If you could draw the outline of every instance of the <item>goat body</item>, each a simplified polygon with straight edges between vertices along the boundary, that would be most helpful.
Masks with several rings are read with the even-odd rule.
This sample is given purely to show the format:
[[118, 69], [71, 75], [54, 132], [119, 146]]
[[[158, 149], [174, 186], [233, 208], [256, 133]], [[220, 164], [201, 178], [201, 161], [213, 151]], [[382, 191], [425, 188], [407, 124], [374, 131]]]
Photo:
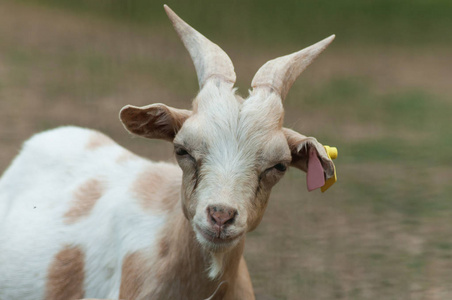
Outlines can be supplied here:
[[245, 263], [239, 249], [224, 260], [232, 269], [216, 280], [209, 280], [207, 271], [211, 258], [197, 243], [188, 220], [183, 216], [180, 199], [182, 172], [178, 166], [167, 163], [155, 163], [132, 154], [99, 132], [75, 127], [63, 127], [36, 135], [25, 143], [22, 151], [0, 181], [0, 216], [2, 221], [0, 229], [0, 299], [71, 299], [84, 296], [117, 299], [140, 299], [146, 295], [151, 299], [185, 299], [203, 299], [212, 294], [220, 282], [227, 279], [231, 291], [235, 276], [230, 275], [239, 268], [244, 273], [236, 284], [240, 292], [252, 294], [250, 282]]

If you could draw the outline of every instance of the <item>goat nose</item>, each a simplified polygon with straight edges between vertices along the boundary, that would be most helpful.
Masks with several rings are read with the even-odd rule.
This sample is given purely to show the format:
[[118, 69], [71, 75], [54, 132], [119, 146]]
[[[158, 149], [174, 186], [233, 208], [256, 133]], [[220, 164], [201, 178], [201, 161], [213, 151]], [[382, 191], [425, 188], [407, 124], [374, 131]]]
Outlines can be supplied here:
[[234, 221], [237, 214], [237, 210], [236, 209], [224, 206], [220, 206], [216, 205], [218, 206], [210, 206], [207, 208], [208, 216], [210, 223], [219, 229], [226, 227], [228, 225], [233, 224]]

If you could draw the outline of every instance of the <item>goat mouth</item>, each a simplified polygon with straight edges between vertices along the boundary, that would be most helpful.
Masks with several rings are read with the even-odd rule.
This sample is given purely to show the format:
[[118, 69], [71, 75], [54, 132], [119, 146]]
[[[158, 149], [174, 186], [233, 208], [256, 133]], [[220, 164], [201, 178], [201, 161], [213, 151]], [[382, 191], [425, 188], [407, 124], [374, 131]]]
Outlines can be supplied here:
[[203, 238], [209, 242], [214, 244], [217, 246], [226, 246], [237, 240], [241, 235], [242, 234], [233, 235], [229, 235], [226, 233], [222, 233], [218, 235], [216, 232], [214, 232], [207, 230], [200, 228], [202, 227], [196, 226], [197, 231]]

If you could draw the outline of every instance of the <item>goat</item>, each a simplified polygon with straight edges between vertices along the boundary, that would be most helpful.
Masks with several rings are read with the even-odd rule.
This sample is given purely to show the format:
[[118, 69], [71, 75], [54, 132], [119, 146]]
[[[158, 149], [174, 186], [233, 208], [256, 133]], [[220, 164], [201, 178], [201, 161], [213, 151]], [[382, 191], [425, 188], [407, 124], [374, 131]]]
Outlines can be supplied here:
[[272, 187], [280, 180], [290, 165], [306, 172], [309, 154], [313, 150], [322, 163], [326, 179], [333, 176], [334, 164], [316, 139], [283, 127], [283, 101], [296, 78], [334, 40], [334, 35], [298, 52], [269, 61], [260, 68], [253, 79], [249, 97], [242, 99], [233, 87], [236, 77], [232, 63], [225, 52], [178, 17], [168, 6], [165, 10], [193, 60], [201, 89], [193, 102], [192, 110], [177, 109], [159, 103], [141, 107], [127, 105], [120, 112], [120, 120], [130, 133], [146, 138], [166, 140], [173, 143], [178, 165], [162, 162], [153, 162], [133, 154], [97, 131], [75, 127], [62, 127], [37, 134], [24, 143], [23, 149], [5, 172], [0, 181], [0, 299], [73, 299], [85, 297], [119, 299], [206, 299], [254, 299], [253, 289], [243, 253], [246, 234], [258, 226], [264, 214]]

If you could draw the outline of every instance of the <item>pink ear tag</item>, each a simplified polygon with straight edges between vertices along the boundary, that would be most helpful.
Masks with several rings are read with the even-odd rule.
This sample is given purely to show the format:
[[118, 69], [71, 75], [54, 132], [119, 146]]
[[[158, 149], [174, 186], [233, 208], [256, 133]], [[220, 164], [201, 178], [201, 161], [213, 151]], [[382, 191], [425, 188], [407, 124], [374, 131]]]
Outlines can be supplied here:
[[308, 167], [306, 179], [307, 181], [307, 187], [308, 191], [312, 191], [321, 187], [325, 184], [324, 170], [318, 157], [316, 151], [312, 146], [309, 151]]

